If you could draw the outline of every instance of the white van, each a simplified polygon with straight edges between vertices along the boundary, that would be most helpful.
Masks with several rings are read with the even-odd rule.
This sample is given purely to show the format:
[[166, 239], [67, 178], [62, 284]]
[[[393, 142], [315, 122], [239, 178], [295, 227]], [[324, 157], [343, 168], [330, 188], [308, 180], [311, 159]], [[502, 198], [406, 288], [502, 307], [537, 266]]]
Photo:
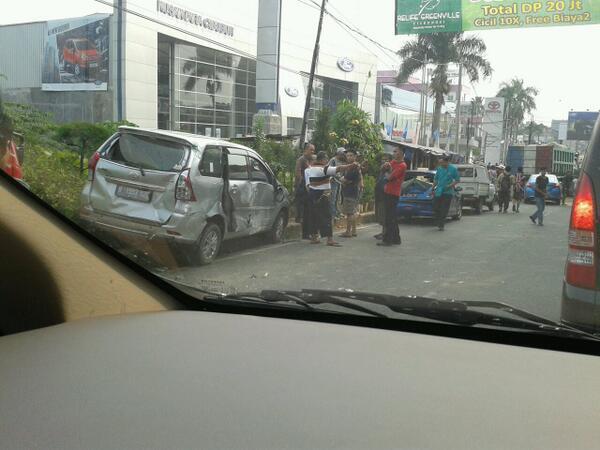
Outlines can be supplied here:
[[472, 207], [478, 215], [480, 214], [484, 205], [491, 211], [493, 211], [496, 191], [495, 187], [490, 179], [487, 169], [483, 165], [467, 164], [461, 164], [456, 166], [458, 170], [461, 180], [458, 185], [462, 190], [462, 195], [463, 205]]

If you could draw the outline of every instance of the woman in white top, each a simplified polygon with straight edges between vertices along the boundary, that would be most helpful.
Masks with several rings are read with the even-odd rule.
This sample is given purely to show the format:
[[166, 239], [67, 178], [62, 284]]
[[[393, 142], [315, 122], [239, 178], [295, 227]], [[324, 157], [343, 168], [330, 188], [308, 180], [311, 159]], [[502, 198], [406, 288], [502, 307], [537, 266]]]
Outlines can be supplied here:
[[313, 165], [305, 170], [305, 183], [307, 188], [309, 201], [309, 230], [311, 237], [311, 244], [319, 244], [321, 241], [319, 237], [327, 239], [327, 245], [339, 247], [341, 245], [333, 240], [332, 219], [330, 206], [331, 182], [331, 177], [335, 175], [339, 172], [343, 172], [359, 165], [357, 163], [332, 167], [327, 164], [328, 162], [327, 154], [322, 151], [317, 154], [317, 158]]

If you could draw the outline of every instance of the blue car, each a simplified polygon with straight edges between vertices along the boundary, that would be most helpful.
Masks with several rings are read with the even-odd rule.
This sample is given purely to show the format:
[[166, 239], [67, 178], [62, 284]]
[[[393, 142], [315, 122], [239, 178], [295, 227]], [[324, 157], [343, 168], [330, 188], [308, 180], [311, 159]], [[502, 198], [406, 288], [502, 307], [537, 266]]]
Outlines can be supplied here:
[[[560, 205], [562, 197], [561, 187], [558, 179], [556, 175], [550, 174], [545, 175], [548, 177], [549, 183], [547, 187], [547, 195], [548, 193], [547, 201], [553, 201]], [[535, 202], [535, 190], [536, 180], [539, 174], [535, 174], [530, 176], [525, 189], [525, 202]]]
[[[402, 188], [402, 192], [397, 205], [397, 213], [399, 218], [409, 219], [416, 218], [433, 218], [433, 193], [432, 186], [435, 175], [435, 171], [429, 170], [416, 170], [407, 172]], [[458, 191], [453, 198], [447, 216], [455, 220], [460, 220], [462, 216], [462, 201]]]

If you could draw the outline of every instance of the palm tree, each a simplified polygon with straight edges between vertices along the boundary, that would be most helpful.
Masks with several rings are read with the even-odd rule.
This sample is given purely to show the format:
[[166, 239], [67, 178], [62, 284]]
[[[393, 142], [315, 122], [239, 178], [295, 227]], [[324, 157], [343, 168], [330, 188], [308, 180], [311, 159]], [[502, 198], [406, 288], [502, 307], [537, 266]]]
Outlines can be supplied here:
[[437, 33], [420, 35], [414, 40], [406, 43], [398, 52], [399, 56], [403, 59], [397, 78], [398, 83], [405, 83], [411, 75], [420, 70], [428, 63], [437, 66], [433, 72], [430, 87], [431, 94], [435, 99], [435, 104], [432, 128], [432, 135], [439, 130], [440, 124], [442, 107], [445, 102], [445, 96], [450, 92], [450, 83], [448, 79], [448, 64], [460, 64], [472, 83], [479, 80], [481, 75], [488, 78], [492, 73], [491, 65], [484, 55], [487, 48], [483, 40], [474, 36], [465, 37], [462, 33]]
[[535, 97], [540, 93], [535, 87], [526, 87], [522, 79], [515, 78], [508, 82], [504, 82], [500, 85], [500, 89], [496, 96], [505, 98], [505, 114], [506, 138], [510, 141], [516, 138], [520, 126], [522, 126], [525, 116], [536, 109]]

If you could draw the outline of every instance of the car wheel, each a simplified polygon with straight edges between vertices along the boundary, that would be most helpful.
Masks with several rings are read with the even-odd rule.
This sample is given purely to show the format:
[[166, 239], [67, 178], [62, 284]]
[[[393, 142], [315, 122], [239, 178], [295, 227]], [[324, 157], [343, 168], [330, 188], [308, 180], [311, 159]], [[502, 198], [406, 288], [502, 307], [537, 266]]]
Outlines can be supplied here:
[[194, 256], [195, 262], [200, 265], [207, 265], [212, 263], [219, 253], [222, 241], [222, 232], [219, 226], [213, 223], [208, 223], [201, 235], [195, 247]]
[[81, 74], [81, 69], [79, 65], [77, 63], [74, 67], [74, 75], [78, 76], [78, 78]]
[[279, 243], [284, 240], [285, 232], [286, 224], [287, 226], [285, 214], [282, 210], [277, 216], [270, 231], [268, 236], [271, 243]]
[[482, 206], [483, 202], [481, 198], [479, 198], [474, 205], [473, 208], [476, 214], [478, 215], [482, 213]]

